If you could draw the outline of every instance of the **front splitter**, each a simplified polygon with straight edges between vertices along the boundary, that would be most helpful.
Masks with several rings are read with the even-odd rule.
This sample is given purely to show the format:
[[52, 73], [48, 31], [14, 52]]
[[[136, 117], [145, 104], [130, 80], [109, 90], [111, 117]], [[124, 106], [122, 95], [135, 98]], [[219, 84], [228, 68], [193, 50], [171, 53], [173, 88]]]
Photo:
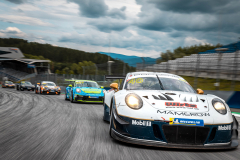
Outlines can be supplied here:
[[123, 135], [119, 133], [113, 129], [111, 129], [111, 136], [115, 139], [123, 142], [135, 144], [140, 145], [158, 147], [168, 148], [185, 149], [206, 149], [204, 150], [210, 149], [208, 150], [221, 149], [225, 150], [228, 149], [234, 149], [238, 147], [238, 140], [232, 140], [231, 142], [225, 143], [219, 143], [200, 145], [195, 145], [177, 144], [172, 144], [160, 141], [149, 140], [141, 139], [134, 138]]

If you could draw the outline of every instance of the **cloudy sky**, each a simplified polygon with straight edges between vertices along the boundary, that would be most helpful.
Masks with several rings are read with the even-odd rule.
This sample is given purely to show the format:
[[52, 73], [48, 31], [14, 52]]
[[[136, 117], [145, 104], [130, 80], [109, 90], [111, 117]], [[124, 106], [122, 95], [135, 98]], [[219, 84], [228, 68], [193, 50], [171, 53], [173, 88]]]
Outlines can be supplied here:
[[42, 43], [48, 43], [53, 45], [72, 48], [92, 52], [97, 52], [99, 51], [141, 56], [158, 57], [160, 53], [181, 46], [187, 46], [197, 44], [215, 44], [219, 43], [224, 44], [228, 44], [237, 41], [240, 36], [240, 0], [0, 0], [0, 36], [5, 38], [12, 37], [21, 38]]

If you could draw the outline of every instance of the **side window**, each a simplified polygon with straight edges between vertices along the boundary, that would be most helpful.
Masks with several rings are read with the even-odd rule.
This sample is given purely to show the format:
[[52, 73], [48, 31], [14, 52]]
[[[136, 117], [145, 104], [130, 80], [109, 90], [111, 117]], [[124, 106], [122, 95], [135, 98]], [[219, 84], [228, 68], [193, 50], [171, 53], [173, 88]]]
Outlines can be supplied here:
[[122, 81], [120, 85], [119, 90], [122, 90], [123, 88], [123, 86], [125, 79], [122, 79]]

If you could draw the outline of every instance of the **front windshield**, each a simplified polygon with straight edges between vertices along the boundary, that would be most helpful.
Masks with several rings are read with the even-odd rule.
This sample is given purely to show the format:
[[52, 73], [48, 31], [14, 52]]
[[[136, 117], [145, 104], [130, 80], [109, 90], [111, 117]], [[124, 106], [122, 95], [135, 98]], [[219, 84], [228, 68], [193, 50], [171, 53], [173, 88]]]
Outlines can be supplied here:
[[164, 77], [159, 77], [164, 89], [165, 90], [180, 91], [186, 92], [195, 93], [194, 89], [189, 85], [191, 84], [186, 83], [188, 82], [183, 79], [168, 78]]
[[13, 84], [13, 82], [9, 81], [5, 81], [6, 84]]
[[24, 81], [26, 82], [21, 82], [22, 84], [27, 85], [32, 85], [31, 82], [28, 82]]
[[125, 89], [132, 90], [162, 90], [159, 82], [157, 78], [158, 77], [140, 77], [138, 78], [128, 79], [125, 85]]
[[81, 82], [76, 82], [76, 87], [90, 87], [99, 88], [98, 84], [95, 82], [83, 81], [79, 81]]
[[55, 83], [42, 83], [43, 86], [56, 86]]
[[[139, 78], [135, 78], [127, 80], [125, 85], [125, 89], [132, 90], [164, 90], [181, 91], [186, 92], [195, 93], [194, 89], [183, 79], [161, 77], [160, 76], [158, 81], [158, 78], [156, 77], [137, 77]], [[160, 85], [159, 79], [161, 82], [161, 84]]]

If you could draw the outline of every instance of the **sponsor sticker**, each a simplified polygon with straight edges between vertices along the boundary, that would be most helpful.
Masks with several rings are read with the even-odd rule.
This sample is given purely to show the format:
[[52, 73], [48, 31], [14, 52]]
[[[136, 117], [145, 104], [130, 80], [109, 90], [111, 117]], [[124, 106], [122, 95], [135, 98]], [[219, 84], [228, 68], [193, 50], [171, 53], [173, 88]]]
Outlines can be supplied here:
[[165, 102], [166, 108], [184, 108], [193, 109], [197, 109], [198, 111], [197, 105], [193, 104], [186, 103], [174, 102]]
[[134, 78], [132, 79], [127, 83], [133, 84], [138, 83], [143, 83], [143, 78]]
[[231, 125], [220, 125], [219, 127], [218, 125], [218, 130], [231, 130]]
[[201, 117], [206, 116], [210, 116], [210, 113], [196, 113], [182, 112], [171, 111], [167, 111], [163, 110], [164, 111], [158, 110], [157, 109], [157, 113], [169, 115], [185, 116], [196, 116]]
[[170, 120], [169, 124], [172, 125], [185, 125], [200, 126], [204, 126], [204, 122], [203, 120], [195, 119], [191, 119], [177, 118], [170, 118]]
[[94, 96], [89, 96], [89, 98], [98, 98], [100, 97]]
[[151, 126], [151, 121], [147, 121], [137, 120], [132, 120], [132, 125], [136, 125], [145, 126]]

